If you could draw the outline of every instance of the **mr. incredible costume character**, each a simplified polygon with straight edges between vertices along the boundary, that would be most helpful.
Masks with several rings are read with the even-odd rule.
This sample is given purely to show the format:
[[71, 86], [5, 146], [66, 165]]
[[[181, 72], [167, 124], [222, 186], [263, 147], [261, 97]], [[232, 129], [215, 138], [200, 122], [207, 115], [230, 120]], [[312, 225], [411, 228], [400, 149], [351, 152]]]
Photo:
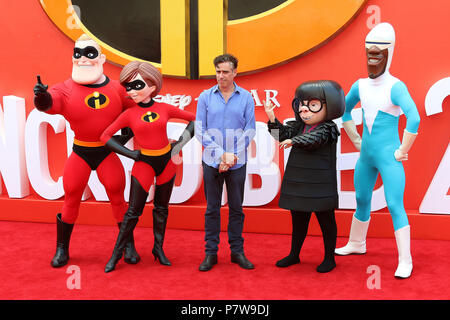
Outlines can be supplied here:
[[324, 259], [316, 270], [321, 273], [329, 272], [335, 268], [334, 250], [336, 245], [337, 229], [334, 210], [338, 208], [338, 201], [336, 167], [336, 145], [339, 135], [338, 127], [332, 120], [341, 117], [345, 108], [345, 95], [340, 85], [334, 81], [328, 80], [309, 81], [302, 84], [297, 88], [292, 105], [296, 120], [283, 125], [276, 119], [270, 106], [265, 105], [266, 112], [269, 118], [268, 128], [272, 136], [279, 140], [281, 147], [292, 146], [282, 182], [279, 203], [280, 207], [291, 211], [292, 227], [291, 249], [289, 255], [276, 262], [277, 267], [287, 267], [300, 262], [299, 256], [304, 241], [307, 235], [308, 227], [312, 212], [314, 211], [322, 231], [324, 246]]
[[[129, 207], [125, 214], [115, 245], [112, 256], [105, 267], [105, 272], [112, 272], [121, 258], [128, 239], [133, 237], [133, 232], [144, 209], [150, 188], [156, 179], [153, 206], [153, 222], [154, 244], [152, 251], [155, 259], [163, 265], [170, 266], [172, 262], [164, 255], [163, 245], [168, 217], [168, 207], [177, 169], [171, 158], [193, 137], [195, 115], [190, 112], [162, 103], [158, 103], [153, 100], [162, 87], [162, 76], [158, 69], [146, 62], [132, 61], [123, 68], [120, 77], [120, 81], [130, 97], [137, 105], [124, 111], [104, 132], [101, 136], [101, 140], [113, 151], [135, 160], [132, 170]], [[178, 141], [173, 144], [169, 142], [167, 135], [167, 123], [170, 118], [184, 119], [190, 122]], [[131, 150], [114, 140], [113, 135], [119, 129], [130, 127], [134, 134], [135, 150]]]
[[[100, 136], [103, 132], [122, 112], [126, 108], [133, 104], [127, 97], [125, 90], [117, 81], [111, 80], [103, 74], [103, 68], [106, 58], [98, 44], [88, 36], [83, 35], [75, 42], [74, 53], [72, 59], [73, 65], [71, 78], [50, 88], [42, 83], [38, 75], [38, 82], [34, 88], [34, 103], [37, 109], [46, 113], [63, 115], [70, 125], [75, 134], [73, 145], [73, 150], [65, 164], [63, 175], [63, 184], [65, 195], [64, 203], [61, 212], [57, 214], [57, 243], [56, 252], [51, 262], [52, 267], [60, 267], [66, 265], [69, 259], [69, 244], [74, 224], [78, 216], [81, 199], [92, 170], [96, 170], [100, 181], [104, 186], [110, 201], [114, 217], [120, 227], [126, 208], [126, 203], [124, 199], [125, 177], [123, 166], [117, 155], [107, 148], [100, 140]], [[125, 254], [127, 263], [137, 263], [140, 258], [135, 249], [133, 239], [129, 239]], [[124, 144], [133, 134], [124, 135], [115, 137]]]
[[[354, 174], [357, 208], [352, 220], [349, 240], [346, 246], [335, 250], [337, 255], [360, 254], [366, 253], [366, 237], [370, 219], [371, 199], [378, 173], [380, 173], [383, 182], [386, 201], [392, 218], [399, 258], [398, 266], [395, 272], [395, 278], [409, 278], [413, 268], [410, 250], [410, 228], [404, 207], [403, 200], [405, 185], [405, 175], [403, 166], [401, 162], [408, 159], [408, 153], [417, 135], [420, 119], [416, 106], [409, 93], [405, 84], [389, 73], [395, 42], [395, 34], [394, 29], [389, 23], [381, 23], [374, 27], [367, 35], [365, 41], [369, 78], [356, 80], [346, 97], [346, 109], [342, 119], [344, 128], [354, 145], [360, 152], [360, 157], [357, 162]], [[350, 112], [360, 100], [363, 113], [363, 131], [362, 140], [357, 131]], [[400, 143], [398, 128], [399, 117], [403, 112], [407, 119], [406, 128], [403, 132], [402, 142]]]

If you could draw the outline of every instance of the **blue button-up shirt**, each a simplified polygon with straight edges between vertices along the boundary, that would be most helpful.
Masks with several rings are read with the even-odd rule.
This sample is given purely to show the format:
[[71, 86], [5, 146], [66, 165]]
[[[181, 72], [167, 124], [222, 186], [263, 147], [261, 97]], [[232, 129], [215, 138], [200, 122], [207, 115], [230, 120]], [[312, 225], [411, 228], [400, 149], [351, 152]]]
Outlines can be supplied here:
[[252, 95], [246, 90], [240, 87], [235, 84], [235, 89], [226, 103], [225, 100], [217, 85], [209, 89], [202, 92], [198, 100], [196, 116], [195, 134], [197, 138], [202, 144], [204, 148], [202, 160], [208, 165], [217, 169], [221, 161], [221, 157], [224, 152], [234, 153], [238, 158], [237, 163], [229, 170], [234, 170], [243, 166], [247, 161], [247, 148], [255, 135], [255, 107]]

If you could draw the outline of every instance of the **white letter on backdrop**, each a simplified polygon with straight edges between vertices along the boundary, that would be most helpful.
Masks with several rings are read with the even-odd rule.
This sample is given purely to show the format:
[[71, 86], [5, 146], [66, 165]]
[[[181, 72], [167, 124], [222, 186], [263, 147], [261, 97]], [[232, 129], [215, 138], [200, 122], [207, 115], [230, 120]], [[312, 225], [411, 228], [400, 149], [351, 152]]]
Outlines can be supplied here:
[[[25, 140], [24, 136], [25, 128], [25, 99], [13, 96], [5, 96], [3, 99], [4, 110], [0, 107], [0, 178], [3, 177], [4, 182], [10, 198], [22, 198], [29, 195], [29, 187], [25, 157]], [[0, 180], [0, 194], [2, 193], [1, 180]]]
[[[186, 201], [196, 193], [201, 186], [202, 178], [202, 145], [194, 136], [182, 149], [182, 163], [183, 171], [182, 182], [180, 186], [174, 186], [172, 194], [170, 199], [170, 203], [181, 203]], [[169, 122], [167, 128], [167, 134], [170, 139], [178, 140], [186, 127], [186, 124], [180, 123]], [[180, 160], [178, 155], [172, 158], [175, 164], [179, 164]]]
[[[429, 187], [419, 208], [419, 212], [424, 213], [437, 213], [450, 214], [450, 196], [447, 194], [450, 187], [449, 173], [450, 171], [450, 144], [449, 144]], [[447, 77], [436, 82], [429, 90], [426, 96], [425, 105], [426, 113], [428, 116], [443, 112], [442, 104], [444, 100], [450, 93], [450, 77]]]
[[53, 180], [49, 172], [47, 146], [47, 127], [49, 123], [57, 134], [64, 131], [66, 122], [63, 116], [57, 115], [50, 115], [33, 108], [28, 117], [25, 130], [26, 160], [30, 183], [37, 194], [46, 199], [51, 200], [58, 199], [64, 195], [62, 177], [59, 177], [57, 181]]
[[[341, 176], [340, 172], [346, 170], [354, 170], [357, 161], [359, 157], [359, 151], [341, 154], [341, 143], [342, 139], [339, 138], [337, 145], [337, 181], [339, 197], [339, 207], [342, 209], [356, 209], [356, 198], [355, 191], [341, 191]], [[373, 190], [371, 205], [371, 211], [376, 211], [386, 207], [387, 206], [384, 193], [384, 185], [382, 185], [377, 189]], [[362, 108], [352, 109], [352, 117], [354, 120], [356, 126], [362, 123]], [[334, 120], [342, 134], [346, 134], [344, 130], [342, 130], [342, 119], [340, 118]]]
[[278, 91], [276, 90], [271, 90], [268, 89], [264, 90], [266, 93], [266, 97], [265, 101], [267, 102], [271, 101], [275, 106], [280, 107], [280, 104], [276, 98], [277, 94], [278, 96]]
[[250, 91], [255, 103], [255, 106], [261, 106], [263, 105], [260, 100], [257, 92], [257, 89], [254, 89], [250, 90]]
[[[257, 121], [256, 124], [256, 134], [254, 138], [254, 145], [252, 142], [248, 148], [247, 177], [245, 183], [244, 198], [243, 205], [250, 206], [260, 206], [271, 202], [275, 197], [279, 191], [281, 182], [280, 171], [278, 164], [273, 162], [274, 158], [278, 162], [279, 157], [278, 148], [275, 141], [268, 131], [266, 123]], [[262, 184], [260, 188], [253, 188], [250, 177], [253, 174], [260, 176]], [[256, 156], [252, 158], [252, 150], [253, 146], [256, 146]]]

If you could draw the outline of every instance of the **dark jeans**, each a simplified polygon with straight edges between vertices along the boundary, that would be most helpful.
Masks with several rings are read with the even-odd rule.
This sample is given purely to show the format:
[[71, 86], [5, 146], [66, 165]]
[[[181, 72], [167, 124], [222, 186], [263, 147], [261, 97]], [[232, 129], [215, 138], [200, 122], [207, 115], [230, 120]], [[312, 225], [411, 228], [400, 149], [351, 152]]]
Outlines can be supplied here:
[[220, 174], [218, 170], [203, 163], [203, 174], [204, 190], [207, 203], [207, 208], [205, 214], [205, 242], [206, 240], [205, 250], [206, 254], [216, 254], [218, 249], [220, 230], [221, 225], [220, 214], [223, 185], [225, 181], [227, 193], [229, 210], [228, 233], [228, 239], [232, 253], [243, 253], [243, 244], [244, 240], [242, 234], [244, 219], [244, 215], [242, 207], [244, 192], [244, 187], [246, 176], [246, 164], [237, 170], [229, 170]]

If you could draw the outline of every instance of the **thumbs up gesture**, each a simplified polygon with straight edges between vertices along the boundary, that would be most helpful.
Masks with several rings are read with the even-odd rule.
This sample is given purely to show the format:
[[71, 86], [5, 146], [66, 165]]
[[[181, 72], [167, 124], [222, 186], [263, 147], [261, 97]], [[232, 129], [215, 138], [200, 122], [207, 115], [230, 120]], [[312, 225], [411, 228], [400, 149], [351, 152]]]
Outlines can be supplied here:
[[37, 95], [47, 92], [48, 86], [49, 85], [44, 85], [41, 81], [40, 75], [37, 75], [37, 83], [34, 87], [34, 94]]
[[33, 91], [35, 96], [34, 99], [34, 103], [36, 108], [41, 111], [45, 111], [49, 109], [52, 106], [53, 102], [51, 94], [47, 92], [48, 86], [49, 85], [44, 85], [41, 81], [39, 74], [37, 77], [37, 83], [34, 87]]

